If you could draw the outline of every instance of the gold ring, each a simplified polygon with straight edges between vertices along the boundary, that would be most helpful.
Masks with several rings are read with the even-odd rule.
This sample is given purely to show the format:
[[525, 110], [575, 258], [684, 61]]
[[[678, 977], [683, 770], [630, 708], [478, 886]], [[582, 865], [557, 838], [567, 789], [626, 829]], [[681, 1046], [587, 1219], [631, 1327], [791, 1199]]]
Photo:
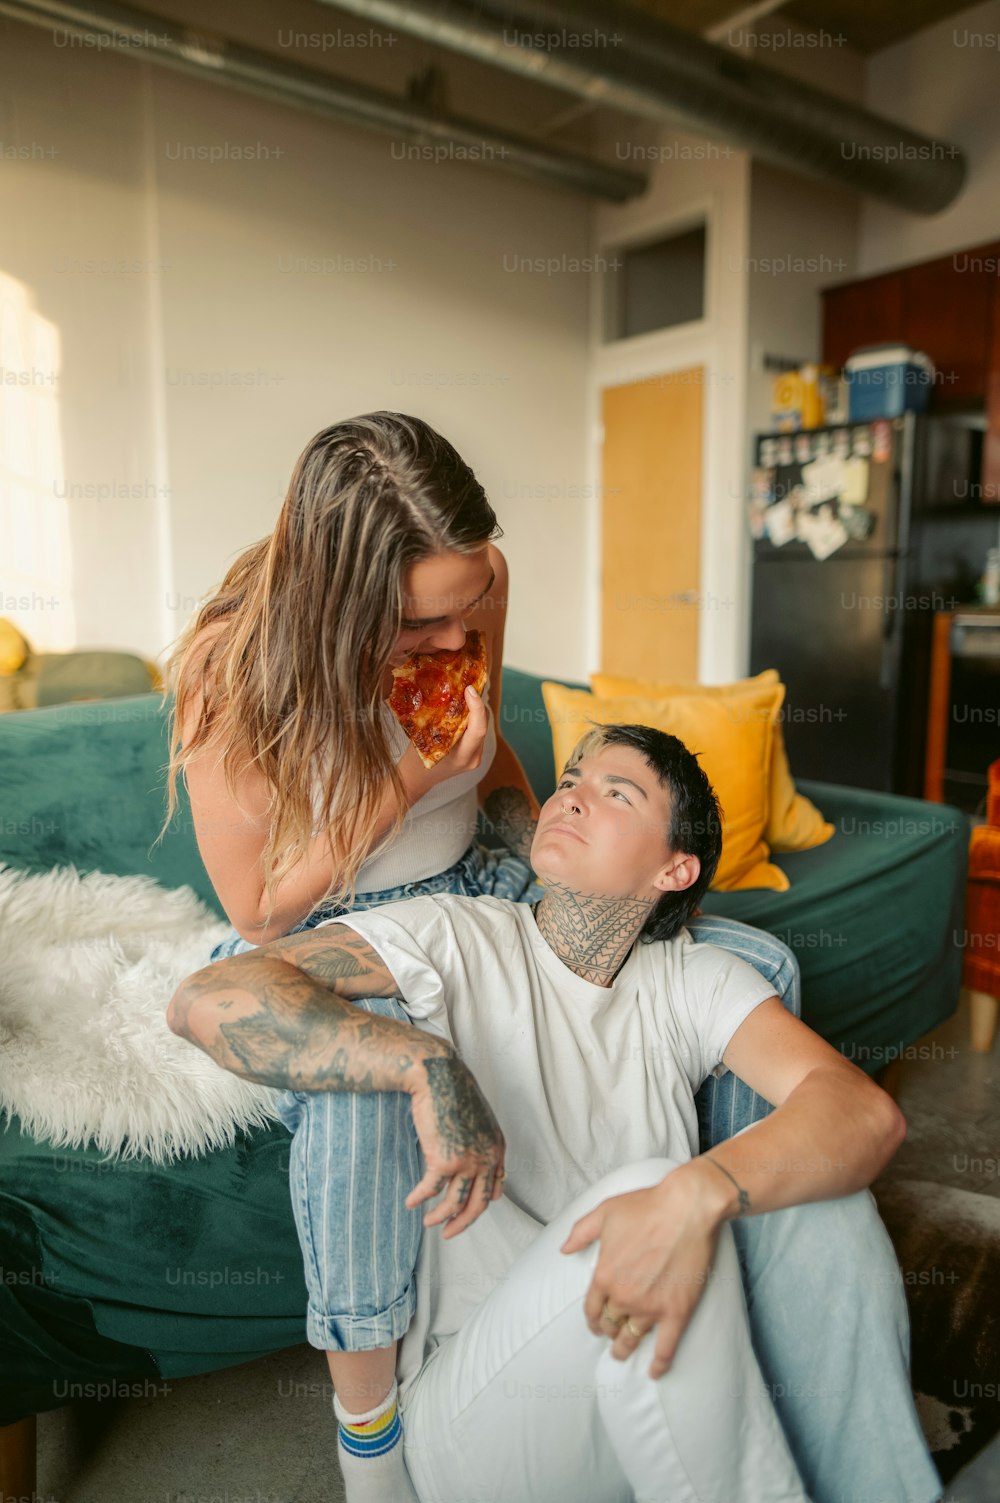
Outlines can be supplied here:
[[496, 1170], [495, 1175], [496, 1178], [502, 1180], [507, 1177], [507, 1173], [506, 1169], [501, 1167]]
[[626, 1320], [626, 1316], [623, 1315], [617, 1318], [611, 1316], [609, 1312], [609, 1301], [605, 1300], [601, 1313], [601, 1319], [605, 1320], [611, 1325], [617, 1328], [621, 1326]]
[[625, 1325], [630, 1334], [637, 1338], [640, 1338], [646, 1333], [637, 1329], [629, 1316], [625, 1321]]

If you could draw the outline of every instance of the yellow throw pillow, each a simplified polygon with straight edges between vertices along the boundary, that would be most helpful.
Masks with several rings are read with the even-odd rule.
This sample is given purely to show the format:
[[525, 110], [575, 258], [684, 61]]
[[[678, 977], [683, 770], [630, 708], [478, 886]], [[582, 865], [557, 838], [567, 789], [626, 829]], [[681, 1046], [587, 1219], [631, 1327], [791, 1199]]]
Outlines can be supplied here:
[[17, 628], [8, 619], [0, 617], [0, 675], [8, 676], [18, 672], [24, 664], [29, 654], [30, 649], [27, 641]]
[[712, 887], [720, 892], [763, 887], [782, 892], [790, 886], [786, 875], [769, 860], [769, 851], [763, 836], [768, 814], [769, 775], [773, 727], [785, 693], [782, 684], [763, 685], [754, 701], [736, 705], [704, 696], [678, 696], [667, 699], [632, 697], [602, 697], [546, 681], [541, 688], [552, 731], [557, 777], [578, 741], [596, 724], [639, 723], [676, 735], [699, 759], [716, 792], [723, 811], [723, 851]]
[[[808, 798], [798, 792], [790, 771], [780, 717], [774, 727], [770, 781], [770, 811], [764, 837], [773, 851], [793, 852], [811, 849], [822, 844], [832, 836], [834, 828]], [[729, 697], [755, 691], [763, 685], [781, 683], [778, 671], [771, 669], [751, 678], [724, 685], [714, 686], [649, 682], [600, 673], [591, 676], [591, 687], [596, 694], [606, 696], [639, 695], [651, 698], [702, 695], [710, 697]]]

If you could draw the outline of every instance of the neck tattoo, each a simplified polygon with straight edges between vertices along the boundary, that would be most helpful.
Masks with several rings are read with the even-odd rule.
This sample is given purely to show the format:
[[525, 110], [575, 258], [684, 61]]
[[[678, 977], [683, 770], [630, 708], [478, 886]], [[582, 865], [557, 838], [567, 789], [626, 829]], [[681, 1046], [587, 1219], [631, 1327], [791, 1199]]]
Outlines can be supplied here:
[[547, 883], [544, 896], [533, 908], [539, 932], [561, 961], [583, 979], [600, 986], [610, 987], [628, 956], [653, 906], [653, 900], [633, 897], [611, 897], [581, 893], [559, 883]]

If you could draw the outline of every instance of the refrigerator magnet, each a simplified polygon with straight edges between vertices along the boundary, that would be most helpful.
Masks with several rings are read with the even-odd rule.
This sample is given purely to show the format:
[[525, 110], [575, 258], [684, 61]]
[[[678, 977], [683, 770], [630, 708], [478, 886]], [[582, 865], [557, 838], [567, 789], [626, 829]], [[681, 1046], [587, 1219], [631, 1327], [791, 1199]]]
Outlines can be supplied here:
[[855, 454], [844, 460], [844, 480], [841, 494], [842, 505], [853, 507], [863, 506], [867, 502], [869, 483], [869, 462], [867, 458]]
[[836, 498], [841, 494], [844, 483], [845, 462], [830, 453], [802, 467], [802, 480], [805, 488], [806, 502], [811, 506]]
[[761, 467], [756, 467], [752, 470], [750, 495], [753, 500], [761, 500], [768, 503], [775, 499], [775, 479], [774, 470]]
[[805, 542], [816, 559], [822, 562], [849, 540], [849, 534], [839, 519], [825, 509], [821, 515], [803, 514], [799, 519], [798, 535]]
[[790, 499], [786, 498], [769, 507], [765, 513], [764, 524], [767, 535], [774, 546], [781, 547], [796, 536], [795, 511]]
[[752, 538], [756, 541], [763, 539], [767, 534], [766, 522], [767, 502], [760, 498], [754, 498], [747, 505], [748, 524]]
[[840, 519], [851, 541], [865, 541], [871, 536], [875, 529], [877, 520], [875, 514], [862, 506], [842, 506], [840, 512]]

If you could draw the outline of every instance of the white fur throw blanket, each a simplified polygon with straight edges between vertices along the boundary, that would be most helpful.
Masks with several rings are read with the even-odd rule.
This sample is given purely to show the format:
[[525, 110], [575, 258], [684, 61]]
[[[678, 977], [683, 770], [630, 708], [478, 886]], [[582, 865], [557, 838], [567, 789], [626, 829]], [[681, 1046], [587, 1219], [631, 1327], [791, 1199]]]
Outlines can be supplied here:
[[143, 876], [80, 875], [72, 866], [33, 876], [0, 865], [0, 1113], [17, 1114], [27, 1134], [61, 1148], [92, 1143], [107, 1154], [165, 1162], [234, 1143], [236, 1132], [276, 1121], [272, 1091], [224, 1071], [198, 1049], [169, 1032], [166, 1005], [180, 981], [209, 962], [213, 947], [229, 932], [187, 887], [168, 891]]

